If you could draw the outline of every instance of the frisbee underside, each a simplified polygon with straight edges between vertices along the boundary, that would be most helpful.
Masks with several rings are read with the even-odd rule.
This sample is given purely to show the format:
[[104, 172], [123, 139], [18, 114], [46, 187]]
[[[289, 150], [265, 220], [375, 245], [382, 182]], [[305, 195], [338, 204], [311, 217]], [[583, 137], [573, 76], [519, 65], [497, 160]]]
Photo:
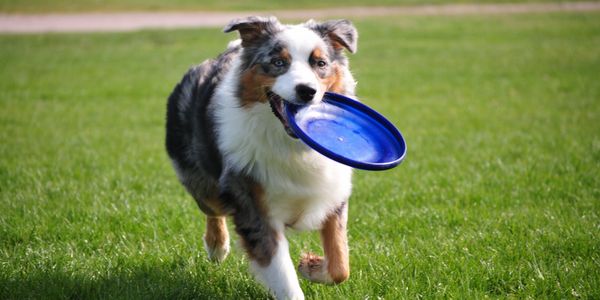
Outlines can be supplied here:
[[327, 93], [320, 104], [305, 106], [286, 105], [286, 111], [291, 128], [302, 141], [318, 152], [334, 160], [355, 168], [370, 170], [382, 170], [391, 168], [399, 164], [404, 157], [406, 150], [406, 146], [402, 135], [390, 122], [377, 112], [357, 101], [338, 94]]

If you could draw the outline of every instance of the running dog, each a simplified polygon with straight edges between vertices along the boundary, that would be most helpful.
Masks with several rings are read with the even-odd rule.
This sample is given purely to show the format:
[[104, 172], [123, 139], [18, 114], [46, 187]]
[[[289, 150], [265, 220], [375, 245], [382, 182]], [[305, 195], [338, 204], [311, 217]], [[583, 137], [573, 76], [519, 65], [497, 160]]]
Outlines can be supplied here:
[[234, 20], [224, 28], [224, 32], [239, 31], [240, 39], [230, 42], [226, 50], [215, 59], [205, 61], [189, 70], [170, 95], [167, 106], [166, 147], [178, 178], [206, 215], [206, 232], [203, 239], [209, 259], [221, 262], [229, 253], [229, 237], [225, 217], [231, 216], [243, 247], [248, 255], [251, 269], [255, 276], [278, 299], [304, 299], [288, 248], [288, 242], [284, 234], [286, 228], [301, 230], [320, 230], [325, 257], [308, 254], [301, 256], [298, 272], [311, 281], [323, 283], [340, 283], [349, 277], [349, 264], [346, 230], [348, 202], [351, 192], [351, 168], [333, 161], [309, 148], [298, 139], [290, 128], [284, 109], [284, 102], [305, 105], [317, 104], [328, 91], [354, 97], [356, 83], [349, 69], [345, 51], [356, 52], [358, 34], [352, 23], [344, 19], [319, 23], [312, 20], [298, 25], [283, 25], [274, 17], [249, 17]]

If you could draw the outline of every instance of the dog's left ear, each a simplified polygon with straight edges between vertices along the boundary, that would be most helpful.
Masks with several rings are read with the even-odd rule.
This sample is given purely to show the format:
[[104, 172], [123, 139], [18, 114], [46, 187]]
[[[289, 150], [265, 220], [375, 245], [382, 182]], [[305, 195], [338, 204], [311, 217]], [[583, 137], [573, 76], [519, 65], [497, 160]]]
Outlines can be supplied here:
[[305, 25], [314, 30], [322, 36], [322, 37], [330, 39], [333, 46], [337, 51], [345, 48], [352, 53], [357, 52], [357, 46], [358, 32], [352, 23], [348, 20], [343, 19], [341, 20], [333, 20], [320, 23], [310, 20]]
[[279, 30], [280, 24], [278, 20], [274, 16], [266, 17], [262, 17], [254, 16], [241, 19], [234, 19], [222, 30], [226, 33], [236, 30], [239, 31], [242, 42], [242, 46], [246, 47], [258, 44], [269, 35]]

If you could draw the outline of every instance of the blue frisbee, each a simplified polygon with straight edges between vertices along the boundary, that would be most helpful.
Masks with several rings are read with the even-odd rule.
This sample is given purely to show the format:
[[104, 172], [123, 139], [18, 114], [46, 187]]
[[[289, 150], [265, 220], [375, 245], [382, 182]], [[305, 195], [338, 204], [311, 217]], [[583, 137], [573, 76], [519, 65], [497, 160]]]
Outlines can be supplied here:
[[323, 101], [315, 105], [301, 106], [286, 103], [285, 110], [290, 127], [300, 140], [316, 151], [331, 159], [354, 168], [366, 170], [386, 170], [396, 166], [404, 159], [406, 152], [406, 146], [404, 138], [396, 127], [379, 113], [367, 106], [357, 101], [339, 94], [331, 93], [325, 93]]

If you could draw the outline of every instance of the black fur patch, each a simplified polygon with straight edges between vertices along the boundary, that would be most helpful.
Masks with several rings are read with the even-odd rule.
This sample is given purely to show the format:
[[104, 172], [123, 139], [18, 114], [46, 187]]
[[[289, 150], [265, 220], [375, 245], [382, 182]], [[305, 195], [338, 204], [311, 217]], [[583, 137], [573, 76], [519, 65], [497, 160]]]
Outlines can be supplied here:
[[334, 211], [335, 214], [340, 217], [344, 214], [347, 203], [346, 201], [343, 201]]
[[219, 183], [221, 190], [220, 197], [232, 212], [236, 231], [242, 239], [243, 245], [250, 257], [262, 266], [266, 266], [270, 264], [271, 260], [275, 253], [278, 244], [276, 231], [268, 224], [266, 208], [262, 205], [263, 197], [263, 191], [261, 186], [248, 176], [234, 173], [225, 172], [222, 177]]
[[229, 68], [232, 58], [240, 51], [240, 47], [226, 49], [216, 60], [210, 60], [190, 69], [173, 91], [169, 97], [167, 107], [166, 138], [166, 148], [170, 157], [177, 165], [184, 178], [182, 182], [202, 208], [207, 214], [211, 214], [201, 202], [210, 197], [216, 197], [217, 189], [216, 185], [222, 169], [221, 157], [216, 144], [216, 138], [214, 130], [214, 121], [207, 111], [215, 89]]

